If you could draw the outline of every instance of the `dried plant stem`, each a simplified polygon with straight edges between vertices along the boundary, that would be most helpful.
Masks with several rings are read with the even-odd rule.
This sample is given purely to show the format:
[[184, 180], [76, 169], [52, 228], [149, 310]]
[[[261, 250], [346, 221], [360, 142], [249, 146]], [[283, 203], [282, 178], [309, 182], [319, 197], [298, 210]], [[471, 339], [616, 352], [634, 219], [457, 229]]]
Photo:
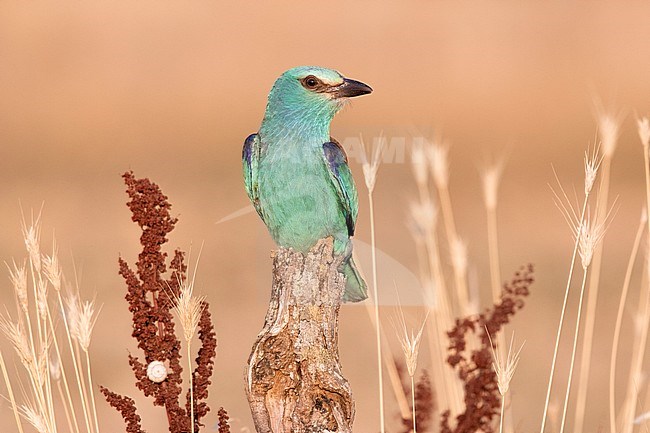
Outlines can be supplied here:
[[650, 236], [650, 161], [649, 146], [643, 146], [644, 150], [644, 166], [646, 189], [646, 206], [648, 219], [647, 220], [649, 236]]
[[[455, 225], [452, 205], [449, 190], [447, 186], [443, 188], [438, 188], [439, 197], [442, 211], [447, 240], [453, 255], [459, 241]], [[463, 315], [469, 314], [469, 303], [468, 290], [465, 272], [457, 266], [457, 260], [452, 260], [452, 265], [454, 273], [454, 278], [460, 309]]]
[[568, 404], [570, 393], [575, 362], [575, 358], [577, 349], [581, 316], [582, 312], [583, 301], [587, 280], [588, 268], [585, 268], [583, 272], [583, 277], [581, 287], [578, 307], [575, 327], [572, 350], [567, 387], [565, 394], [561, 424], [560, 433], [564, 433], [566, 421], [566, 416], [568, 408]]
[[383, 386], [382, 350], [381, 343], [379, 308], [377, 273], [376, 246], [375, 227], [374, 208], [373, 191], [369, 189], [368, 194], [370, 213], [371, 243], [372, 265], [373, 295], [374, 299], [374, 312], [375, 320], [377, 324], [376, 331], [377, 361], [378, 374], [379, 396], [380, 424], [380, 432], [385, 433], [384, 401]]
[[90, 400], [92, 407], [96, 433], [100, 432], [98, 420], [95, 400], [93, 384], [92, 380], [90, 359], [88, 350], [84, 350], [86, 363], [86, 368], [88, 380], [88, 386], [90, 394]]
[[[73, 400], [71, 394], [68, 383], [67, 375], [66, 374], [64, 364], [61, 360], [63, 359], [61, 353], [56, 334], [52, 332], [52, 338], [55, 349], [56, 354], [59, 361], [59, 366], [64, 385], [65, 390], [67, 399], [62, 399], [67, 404], [64, 404], [66, 412], [66, 416], [68, 416], [68, 406], [69, 406], [71, 414], [72, 419], [74, 424], [74, 432], [79, 433], [79, 428], [76, 417]], [[48, 305], [47, 314], [48, 319], [50, 326], [54, 331], [54, 328], [49, 308]], [[65, 321], [65, 315], [62, 311], [62, 316], [64, 316]], [[60, 382], [58, 385], [60, 389]]]
[[404, 391], [394, 359], [391, 355], [384, 352], [384, 362], [393, 391], [398, 404], [398, 407], [400, 411], [400, 415], [403, 419], [407, 419], [410, 415], [409, 403]]
[[[500, 300], [501, 292], [501, 281], [498, 239], [498, 229], [496, 208], [496, 204], [490, 205], [486, 205], [488, 244], [491, 284], [492, 294], [492, 300], [495, 304]], [[504, 350], [506, 345], [504, 332], [500, 332], [496, 337], [498, 341], [497, 348], [501, 356], [505, 356]], [[505, 396], [503, 396], [502, 401], [500, 424], [500, 432], [503, 433], [504, 407]], [[509, 407], [507, 429], [510, 433], [512, 430], [512, 424], [511, 420], [512, 414]]]
[[[406, 395], [400, 378], [395, 359], [390, 352], [382, 351], [384, 365], [387, 371], [388, 375], [400, 412], [403, 419], [407, 419], [410, 415], [410, 410], [407, 396]], [[369, 316], [370, 321], [374, 327], [380, 326], [375, 322], [374, 311], [374, 307], [368, 303], [366, 303], [366, 310]], [[383, 344], [387, 344], [385, 332], [382, 325], [380, 329]]]
[[[68, 408], [68, 405], [64, 404], [63, 406], [66, 419], [68, 426], [70, 432], [74, 431], [73, 430], [78, 432], [78, 427], [76, 424], [76, 420], [75, 418], [73, 427], [73, 422], [71, 418], [70, 412]], [[64, 396], [63, 390], [61, 386], [61, 380], [56, 380], [57, 390], [61, 401], [66, 401], [66, 396]]]
[[436, 325], [435, 334], [437, 337], [435, 341], [435, 345], [430, 343], [430, 348], [437, 348], [437, 354], [432, 353], [432, 363], [440, 366], [440, 376], [445, 392], [440, 394], [447, 400], [447, 407], [455, 414], [459, 413], [462, 407], [462, 399], [459, 387], [455, 385], [456, 378], [453, 374], [444, 374], [444, 361], [446, 357], [446, 332], [453, 324], [453, 316], [440, 261], [440, 257], [438, 249], [438, 241], [434, 230], [426, 238], [427, 253], [429, 260], [429, 266], [432, 277], [432, 281], [436, 284], [435, 296], [434, 321]]
[[501, 399], [500, 418], [500, 425], [499, 432], [502, 433], [503, 433], [503, 429], [504, 413], [505, 403], [506, 397], [504, 394]]
[[88, 394], [86, 381], [85, 376], [81, 370], [83, 369], [83, 363], [80, 349], [79, 348], [78, 342], [74, 342], [75, 357], [78, 362], [78, 368], [80, 372], [80, 379], [81, 393], [85, 405], [84, 412], [88, 412], [84, 414], [88, 418], [90, 427], [91, 427], [90, 432], [95, 431], [92, 429], [93, 425], [93, 420], [92, 420], [90, 404]]
[[496, 208], [487, 208], [488, 241], [490, 268], [492, 294], [492, 298], [494, 302], [499, 300], [501, 293], [501, 281], [499, 257], [498, 238], [497, 221]]
[[411, 384], [412, 415], [413, 425], [413, 433], [417, 433], [416, 426], [416, 414], [415, 395], [415, 391], [414, 376], [410, 376]]
[[92, 432], [91, 423], [90, 424], [88, 404], [85, 390], [83, 384], [83, 377], [80, 373], [80, 369], [78, 359], [78, 349], [73, 342], [68, 321], [67, 320], [67, 315], [60, 292], [57, 291], [58, 302], [63, 320], [73, 365], [80, 398], [86, 426], [87, 432]]
[[16, 403], [15, 398], [10, 380], [7, 372], [6, 367], [2, 353], [0, 351], [0, 366], [7, 389], [12, 408], [14, 414], [15, 420], [19, 433], [24, 433], [20, 417]]
[[195, 416], [194, 413], [194, 401], [193, 380], [192, 365], [191, 356], [191, 352], [190, 341], [187, 341], [187, 355], [189, 378], [190, 404], [190, 412], [191, 428], [190, 432], [193, 433], [195, 432], [194, 421]]
[[645, 350], [647, 344], [650, 318], [650, 289], [648, 289], [648, 282], [645, 283], [646, 292], [642, 302], [639, 302], [636, 318], [636, 333], [633, 350], [631, 366], [628, 377], [627, 389], [624, 407], [621, 413], [622, 423], [622, 433], [631, 433], [633, 429], [634, 412], [636, 408], [638, 398], [639, 382], [642, 375]]
[[616, 377], [617, 359], [623, 315], [633, 269], [646, 223], [644, 219], [641, 219], [635, 238], [632, 250], [628, 262], [618, 309], [614, 331], [613, 344], [610, 360], [609, 383], [609, 405], [610, 427], [611, 433], [616, 433], [615, 389]]
[[[558, 350], [564, 321], [569, 293], [577, 256], [579, 244], [579, 237], [576, 236], [569, 272], [566, 285], [562, 308], [555, 341], [554, 350], [548, 384], [540, 433], [544, 433], [544, 429], [545, 429], [549, 406], [554, 374], [556, 366]], [[577, 226], [581, 227], [584, 222], [588, 201], [589, 195], [587, 194], [584, 201], [580, 216], [580, 220]]]
[[[575, 414], [575, 431], [579, 432], [583, 431], [589, 377], [596, 315], [596, 310], [598, 298], [602, 259], [604, 244], [601, 242], [595, 250], [590, 268], [589, 291], [587, 298], [587, 306], [585, 320], [584, 334], [581, 351], [581, 360]], [[597, 214], [605, 218], [607, 214], [607, 205], [610, 181], [611, 154], [603, 158], [602, 169], [601, 186], [598, 193], [599, 196]]]

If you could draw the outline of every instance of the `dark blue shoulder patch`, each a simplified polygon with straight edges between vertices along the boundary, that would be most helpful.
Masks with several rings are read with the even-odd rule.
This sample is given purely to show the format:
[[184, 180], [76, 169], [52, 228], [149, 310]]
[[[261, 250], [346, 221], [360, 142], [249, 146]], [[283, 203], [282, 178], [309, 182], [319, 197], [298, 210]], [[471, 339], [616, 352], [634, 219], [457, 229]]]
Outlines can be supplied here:
[[250, 164], [251, 160], [253, 152], [254, 143], [258, 136], [255, 132], [254, 134], [249, 135], [245, 141], [242, 151], [242, 159], [245, 159]]
[[323, 144], [323, 148], [324, 154], [330, 166], [335, 167], [341, 164], [348, 164], [347, 156], [344, 149], [338, 142], [334, 141], [330, 141]]

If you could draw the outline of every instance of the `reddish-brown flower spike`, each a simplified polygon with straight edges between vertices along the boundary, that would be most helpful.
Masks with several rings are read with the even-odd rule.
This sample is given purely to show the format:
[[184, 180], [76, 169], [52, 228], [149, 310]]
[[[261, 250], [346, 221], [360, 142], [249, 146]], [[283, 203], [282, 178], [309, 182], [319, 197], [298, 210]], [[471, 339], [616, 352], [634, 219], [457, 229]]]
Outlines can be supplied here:
[[[465, 411], [456, 417], [456, 423], [452, 428], [449, 410], [442, 413], [440, 433], [467, 433], [479, 431], [486, 433], [494, 432], [492, 420], [500, 411], [500, 398], [497, 377], [492, 367], [492, 346], [489, 335], [495, 335], [524, 304], [524, 299], [529, 293], [529, 288], [533, 281], [533, 266], [529, 265], [519, 269], [510, 282], [504, 285], [500, 300], [489, 309], [477, 317], [473, 316], [457, 321], [455, 327], [447, 333], [450, 340], [447, 363], [457, 370], [458, 377], [464, 382], [464, 391]], [[466, 354], [466, 337], [469, 332], [478, 333], [481, 346]]]
[[[132, 220], [138, 224], [142, 230], [140, 241], [143, 247], [136, 264], [137, 271], [133, 271], [123, 259], [119, 258], [119, 272], [125, 280], [127, 287], [126, 299], [132, 314], [133, 326], [132, 336], [137, 340], [139, 349], [144, 353], [144, 363], [134, 356], [129, 356], [129, 364], [134, 372], [137, 387], [147, 396], [154, 397], [154, 405], [163, 406], [166, 410], [170, 433], [187, 433], [190, 429], [189, 406], [185, 409], [180, 404], [182, 368], [180, 361], [180, 342], [176, 334], [171, 310], [174, 296], [179, 296], [180, 285], [186, 280], [186, 268], [183, 251], [176, 250], [169, 265], [170, 274], [168, 279], [164, 276], [167, 272], [167, 254], [160, 249], [167, 240], [167, 236], [173, 229], [178, 220], [170, 215], [171, 205], [158, 186], [147, 179], [136, 179], [131, 171], [123, 175], [129, 198], [128, 206], [132, 213]], [[207, 397], [216, 349], [216, 338], [206, 303], [199, 324], [199, 336], [201, 343], [194, 375], [196, 398], [195, 416], [197, 421], [210, 410], [204, 401]], [[102, 392], [111, 405], [120, 411], [127, 425], [127, 433], [142, 433], [133, 400], [113, 393], [103, 388]], [[154, 361], [158, 361], [167, 365], [168, 375], [164, 380], [155, 383], [147, 375], [147, 366]]]

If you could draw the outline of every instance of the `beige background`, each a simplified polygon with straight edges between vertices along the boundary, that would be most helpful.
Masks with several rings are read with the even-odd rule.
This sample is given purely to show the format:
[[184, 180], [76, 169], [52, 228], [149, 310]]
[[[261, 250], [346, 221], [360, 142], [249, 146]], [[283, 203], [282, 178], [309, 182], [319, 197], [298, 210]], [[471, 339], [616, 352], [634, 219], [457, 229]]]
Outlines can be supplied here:
[[[234, 419], [235, 430], [252, 426], [243, 390], [243, 372], [248, 352], [263, 319], [268, 292], [270, 239], [254, 213], [216, 225], [223, 217], [247, 205], [240, 172], [240, 152], [244, 137], [258, 129], [270, 85], [283, 70], [301, 64], [326, 65], [371, 85], [376, 92], [356, 101], [333, 122], [333, 135], [342, 140], [356, 135], [406, 137], [415, 129], [440, 131], [452, 142], [451, 171], [452, 192], [459, 232], [469, 242], [471, 266], [486, 294], [489, 280], [483, 210], [478, 169], [493, 155], [508, 154], [500, 198], [499, 218], [503, 278], [524, 262], [537, 264], [537, 282], [527, 305], [512, 327], [527, 343], [512, 387], [515, 419], [520, 431], [532, 431], [539, 426], [553, 341], [571, 249], [570, 234], [554, 205], [547, 184], [553, 180], [551, 163], [566, 182], [581, 188], [582, 151], [595, 135], [594, 98], [600, 98], [606, 107], [626, 114], [614, 163], [612, 194], [619, 196], [620, 211], [608, 232], [586, 432], [607, 427], [606, 381], [615, 307], [643, 196], [643, 165], [634, 123], [635, 114], [650, 113], [650, 6], [644, 3], [570, 2], [346, 2], [295, 3], [145, 2], [1, 2], [0, 16], [0, 260], [24, 257], [20, 235], [20, 203], [27, 212], [44, 204], [43, 247], [56, 231], [67, 274], [71, 277], [73, 260], [82, 271], [82, 291], [104, 305], [91, 348], [97, 382], [136, 398], [148, 432], [164, 431], [162, 412], [134, 390], [125, 355], [135, 349], [116, 259], [121, 254], [132, 263], [138, 250], [138, 232], [126, 208], [120, 174], [128, 169], [159, 182], [181, 220], [169, 246], [194, 247], [205, 241], [197, 283], [212, 304], [219, 342], [208, 426], [216, 424], [216, 409], [223, 404]], [[415, 249], [405, 225], [407, 207], [415, 192], [408, 163], [391, 163], [381, 167], [376, 193], [379, 248], [393, 259], [380, 275], [383, 292], [392, 294], [394, 278], [411, 303], [417, 303], [417, 288], [407, 270], [417, 272]], [[349, 306], [342, 310], [340, 348], [343, 366], [357, 398], [356, 432], [378, 431], [373, 335], [364, 308]], [[122, 431], [120, 416], [100, 400], [99, 409], [104, 431]], [[357, 239], [369, 242], [368, 202], [362, 197]], [[0, 406], [1, 431], [15, 431], [8, 405]], [[391, 395], [387, 400], [388, 425], [395, 431], [398, 410]], [[0, 284], [1, 297], [12, 306], [9, 281]], [[352, 168], [363, 193], [360, 165], [353, 158]], [[630, 319], [626, 318], [624, 353], [629, 350]], [[559, 366], [564, 378], [567, 349]]]

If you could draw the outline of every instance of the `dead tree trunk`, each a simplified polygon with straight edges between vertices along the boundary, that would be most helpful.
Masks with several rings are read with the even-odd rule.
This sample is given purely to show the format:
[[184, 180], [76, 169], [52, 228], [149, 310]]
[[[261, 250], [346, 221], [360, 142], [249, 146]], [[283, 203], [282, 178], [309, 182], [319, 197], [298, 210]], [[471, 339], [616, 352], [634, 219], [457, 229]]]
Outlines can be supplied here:
[[289, 249], [280, 249], [273, 254], [273, 277], [272, 292], [263, 330], [259, 334], [249, 358], [246, 377], [248, 399], [257, 433], [292, 433], [351, 432], [354, 415], [354, 404], [348, 381], [342, 376], [338, 353], [338, 318], [342, 295], [345, 288], [345, 277], [337, 271], [342, 259], [333, 256], [332, 239], [328, 238], [320, 241], [305, 255]]

